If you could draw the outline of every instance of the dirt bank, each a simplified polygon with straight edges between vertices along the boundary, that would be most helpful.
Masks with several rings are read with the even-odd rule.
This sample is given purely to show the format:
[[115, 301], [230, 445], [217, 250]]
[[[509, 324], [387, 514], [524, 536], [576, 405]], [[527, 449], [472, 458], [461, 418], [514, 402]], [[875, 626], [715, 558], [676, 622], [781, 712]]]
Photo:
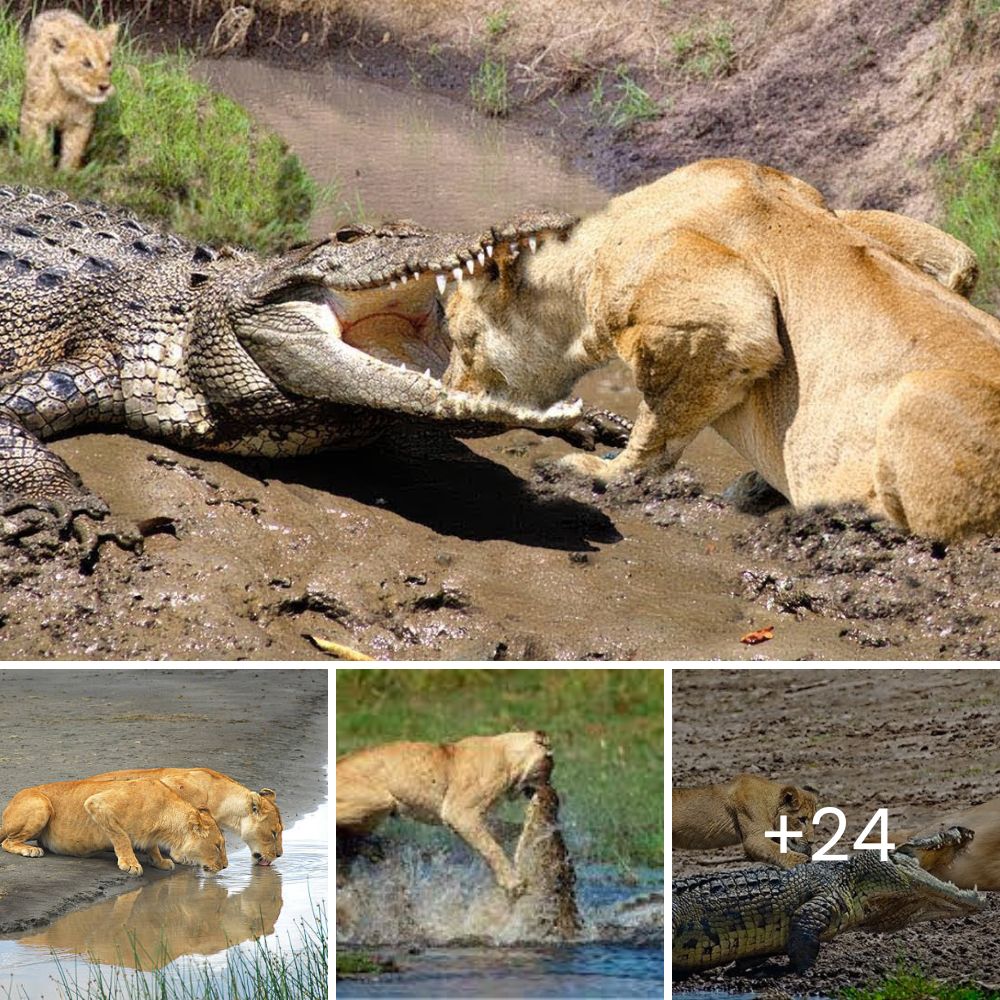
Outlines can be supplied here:
[[[821, 791], [821, 804], [841, 807], [848, 819], [847, 837], [855, 838], [877, 807], [888, 807], [891, 828], [913, 828], [1000, 795], [1000, 748], [995, 737], [1000, 720], [1000, 670], [920, 670], [914, 669], [713, 671], [675, 670], [673, 676], [673, 784], [682, 786], [723, 780], [743, 770], [814, 785]], [[919, 963], [926, 973], [940, 978], [996, 984], [1000, 979], [1000, 958], [995, 947], [1000, 894], [991, 892], [986, 912], [951, 922], [919, 924], [892, 935], [846, 935], [823, 945], [815, 968], [807, 974], [775, 977], [775, 972], [736, 976], [717, 970], [683, 980], [683, 989], [758, 990], [773, 985], [790, 994], [813, 992], [831, 996], [839, 989], [893, 973], [900, 957]], [[674, 851], [673, 872], [676, 877], [744, 865], [740, 849], [721, 852]]]
[[[286, 826], [327, 798], [327, 674], [316, 670], [115, 670], [7, 670], [0, 671], [0, 803], [5, 804], [14, 792], [33, 783], [74, 779], [116, 768], [203, 765], [219, 770], [254, 788], [274, 787]], [[91, 859], [49, 856], [31, 860], [1, 852], [0, 861], [0, 934], [9, 934], [46, 923], [58, 915], [99, 898], [136, 888], [136, 880], [117, 870], [112, 855]], [[230, 866], [251, 865], [248, 850], [229, 836]], [[144, 865], [144, 880], [171, 877]]]

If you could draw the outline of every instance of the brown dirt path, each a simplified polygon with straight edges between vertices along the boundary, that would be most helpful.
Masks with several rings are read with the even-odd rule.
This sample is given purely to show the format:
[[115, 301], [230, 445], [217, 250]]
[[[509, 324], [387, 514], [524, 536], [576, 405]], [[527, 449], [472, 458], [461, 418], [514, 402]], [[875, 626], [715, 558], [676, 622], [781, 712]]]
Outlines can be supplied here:
[[[1000, 670], [872, 669], [860, 670], [807, 669], [681, 670], [673, 671], [673, 784], [686, 785], [720, 781], [744, 770], [815, 786], [821, 791], [821, 804], [841, 807], [849, 821], [847, 835], [854, 839], [877, 807], [888, 807], [891, 827], [918, 826], [1000, 795]], [[683, 989], [763, 990], [768, 985], [789, 992], [833, 994], [838, 989], [882, 978], [895, 970], [899, 958], [919, 963], [927, 974], [944, 979], [1000, 984], [1000, 956], [994, 946], [1000, 926], [1000, 893], [992, 893], [986, 912], [956, 921], [919, 924], [890, 935], [848, 934], [822, 946], [816, 968], [803, 975], [774, 975], [784, 961], [778, 959], [769, 973], [735, 976], [719, 969], [685, 979]], [[745, 865], [741, 850], [735, 848], [717, 852], [674, 851], [672, 871], [677, 877]]]
[[[286, 827], [322, 802], [329, 795], [326, 766], [328, 677], [326, 670], [48, 670], [0, 669], [0, 809], [18, 789], [43, 782], [76, 779], [111, 769], [163, 766], [209, 766], [253, 788], [274, 787]], [[9, 934], [43, 924], [75, 907], [135, 888], [137, 880], [119, 871], [112, 855], [83, 859], [49, 855], [33, 860], [0, 851], [0, 934]], [[229, 836], [229, 866], [251, 865], [249, 851]], [[146, 867], [143, 879], [171, 877]]]

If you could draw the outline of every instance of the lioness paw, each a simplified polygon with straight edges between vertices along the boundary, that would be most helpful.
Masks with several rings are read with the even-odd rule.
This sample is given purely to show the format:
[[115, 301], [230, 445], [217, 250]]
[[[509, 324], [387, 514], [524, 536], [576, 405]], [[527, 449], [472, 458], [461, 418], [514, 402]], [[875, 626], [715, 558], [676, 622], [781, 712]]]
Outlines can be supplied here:
[[143, 867], [137, 862], [139, 861], [130, 862], [123, 860], [119, 860], [118, 865], [119, 869], [131, 876], [136, 877], [143, 875]]
[[170, 871], [175, 868], [175, 864], [171, 859], [162, 857], [158, 860], [150, 857], [150, 863], [159, 870]]
[[559, 467], [576, 474], [587, 477], [599, 483], [607, 484], [617, 477], [620, 471], [613, 461], [604, 459], [590, 454], [572, 453], [561, 458], [558, 462]]

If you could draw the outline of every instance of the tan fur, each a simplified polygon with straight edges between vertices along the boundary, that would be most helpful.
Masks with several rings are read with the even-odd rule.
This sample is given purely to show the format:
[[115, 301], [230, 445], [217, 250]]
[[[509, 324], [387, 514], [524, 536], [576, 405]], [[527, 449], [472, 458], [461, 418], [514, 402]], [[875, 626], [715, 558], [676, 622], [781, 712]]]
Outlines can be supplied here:
[[948, 847], [936, 850], [918, 850], [913, 853], [922, 867], [939, 879], [949, 881], [962, 888], [977, 888], [988, 891], [1000, 891], [1000, 797], [962, 812], [956, 812], [926, 827], [913, 831], [894, 831], [889, 833], [888, 840], [898, 846], [905, 843], [913, 837], [923, 837], [957, 825], [974, 831], [975, 836], [971, 843], [963, 849]]
[[884, 213], [833, 213], [809, 185], [778, 171], [733, 159], [695, 163], [611, 201], [604, 211], [581, 221], [564, 241], [548, 239], [534, 256], [524, 252], [515, 260], [499, 245], [491, 277], [466, 280], [448, 301], [448, 325], [456, 346], [446, 381], [453, 387], [541, 407], [567, 396], [578, 376], [618, 355], [628, 362], [643, 397], [630, 442], [620, 455], [609, 462], [588, 454], [569, 457], [574, 467], [600, 480], [671, 467], [698, 431], [710, 424], [798, 508], [853, 501], [913, 532], [944, 538], [1000, 529], [1000, 321], [975, 308], [949, 287], [970, 288], [975, 266], [971, 251], [930, 227]]
[[[815, 790], [765, 779], [756, 775], [744, 774], [727, 783], [686, 788], [674, 788], [672, 794], [672, 846], [681, 849], [715, 849], [742, 843], [747, 858], [786, 868], [809, 861], [808, 854], [799, 853], [803, 844], [813, 845], [815, 837], [812, 819], [818, 809]], [[802, 832], [803, 837], [789, 841], [789, 852], [781, 853], [778, 843], [764, 836], [766, 831], [778, 831], [781, 815], [788, 816], [787, 830]]]
[[336, 823], [338, 831], [359, 835], [369, 833], [388, 815], [402, 815], [428, 824], [444, 824], [454, 831], [485, 859], [499, 885], [510, 894], [519, 894], [525, 886], [507, 857], [486, 828], [485, 815], [504, 793], [545, 784], [552, 770], [552, 760], [548, 740], [542, 732], [520, 732], [491, 736], [476, 736], [445, 744], [400, 742], [364, 749], [336, 760]]
[[[172, 869], [175, 861], [216, 872], [228, 866], [223, 835], [209, 812], [188, 804], [161, 781], [149, 779], [115, 782], [88, 779], [31, 786], [12, 796], [0, 819], [0, 844], [7, 852], [33, 858], [42, 856], [45, 849], [55, 854], [85, 856], [114, 849], [120, 870], [137, 877], [143, 872], [134, 852], [135, 847], [148, 852], [155, 868]], [[162, 857], [159, 850], [167, 846], [174, 861]], [[39, 847], [27, 843], [34, 839]]]
[[237, 833], [247, 845], [258, 864], [266, 866], [282, 855], [283, 822], [275, 800], [275, 792], [268, 788], [253, 792], [226, 775], [208, 768], [186, 768], [165, 767], [161, 768], [110, 771], [93, 776], [95, 780], [116, 780], [146, 777], [159, 779], [186, 801], [199, 808], [207, 809], [222, 828]]
[[43, 12], [34, 18], [26, 38], [26, 80], [20, 118], [20, 134], [23, 143], [45, 143], [49, 127], [61, 134], [60, 170], [75, 170], [80, 167], [85, 149], [93, 130], [97, 106], [105, 102], [114, 92], [110, 79], [113, 47], [118, 35], [118, 27], [115, 23], [96, 31], [72, 11], [62, 9]]

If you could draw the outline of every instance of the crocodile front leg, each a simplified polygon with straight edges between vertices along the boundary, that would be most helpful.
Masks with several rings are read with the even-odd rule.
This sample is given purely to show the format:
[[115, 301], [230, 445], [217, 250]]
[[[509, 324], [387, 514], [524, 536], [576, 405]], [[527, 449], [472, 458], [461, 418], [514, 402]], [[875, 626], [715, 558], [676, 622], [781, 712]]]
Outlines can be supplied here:
[[802, 972], [808, 969], [815, 963], [819, 950], [822, 935], [829, 931], [834, 933], [840, 928], [844, 914], [834, 898], [826, 896], [816, 896], [799, 907], [792, 916], [787, 951], [792, 966], [796, 972]]
[[84, 487], [78, 475], [43, 443], [43, 439], [83, 424], [114, 419], [121, 411], [121, 388], [116, 376], [93, 365], [67, 360], [48, 369], [24, 372], [0, 386], [0, 538], [8, 540], [23, 538], [53, 526], [61, 533], [71, 528], [89, 558], [103, 539], [110, 538], [131, 549], [139, 542], [136, 532], [98, 530], [95, 524], [108, 516], [107, 504]]

